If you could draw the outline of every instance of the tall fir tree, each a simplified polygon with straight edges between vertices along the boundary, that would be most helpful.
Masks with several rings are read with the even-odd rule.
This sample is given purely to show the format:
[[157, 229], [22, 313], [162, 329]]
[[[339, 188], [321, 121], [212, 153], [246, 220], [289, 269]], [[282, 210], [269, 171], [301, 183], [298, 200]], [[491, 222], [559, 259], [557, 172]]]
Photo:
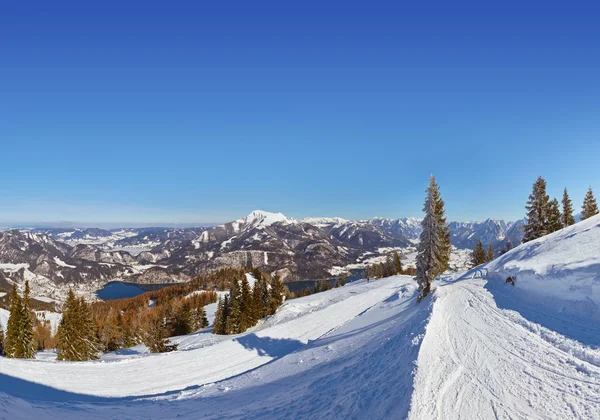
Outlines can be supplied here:
[[234, 279], [231, 284], [229, 296], [229, 313], [227, 319], [226, 330], [226, 334], [237, 334], [240, 330], [240, 324], [242, 317], [242, 304], [240, 282], [236, 279]]
[[494, 253], [493, 248], [491, 244], [488, 244], [488, 246], [486, 254], [486, 261], [488, 262], [493, 260], [494, 258]]
[[25, 281], [25, 288], [21, 308], [22, 313], [20, 317], [21, 325], [21, 331], [22, 337], [21, 341], [22, 351], [22, 358], [31, 359], [35, 358], [34, 328], [33, 321], [33, 314], [31, 310], [30, 292], [29, 281]]
[[242, 333], [254, 325], [255, 321], [253, 318], [252, 295], [248, 279], [245, 275], [241, 282], [240, 289], [240, 298], [241, 302], [240, 309], [240, 319], [238, 333]]
[[570, 200], [566, 187], [563, 192], [562, 205], [562, 213], [561, 218], [562, 222], [565, 227], [575, 224], [575, 219], [574, 219], [572, 203], [571, 198]]
[[547, 216], [548, 214], [548, 234], [559, 230], [563, 228], [562, 215], [561, 216], [560, 208], [558, 200], [555, 198], [549, 202], [548, 211]]
[[279, 307], [283, 302], [285, 294], [285, 287], [281, 281], [279, 275], [275, 274], [271, 280], [271, 288], [270, 293], [271, 291], [270, 302], [270, 308], [269, 312], [271, 315], [275, 313]]
[[439, 186], [435, 181], [435, 177], [432, 177], [433, 181], [433, 198], [435, 202], [435, 215], [437, 222], [439, 233], [440, 244], [437, 256], [436, 257], [439, 262], [439, 267], [433, 272], [434, 278], [445, 272], [449, 268], [449, 264], [451, 252], [451, 233], [449, 225], [446, 220], [445, 211], [445, 205], [444, 201], [441, 197]]
[[56, 336], [57, 340], [58, 353], [57, 360], [82, 361], [91, 360], [97, 358], [97, 344], [95, 331], [96, 327], [91, 314], [90, 308], [83, 299], [78, 299], [70, 288], [66, 301], [63, 306], [62, 318], [59, 325]]
[[420, 294], [418, 298], [419, 301], [428, 295], [431, 288], [431, 284], [435, 278], [436, 274], [442, 272], [446, 250], [446, 240], [443, 227], [440, 224], [438, 205], [436, 197], [439, 197], [438, 187], [432, 174], [430, 179], [430, 183], [426, 191], [427, 195], [423, 209], [425, 216], [422, 222], [422, 231], [420, 235], [420, 240], [417, 248], [416, 271], [416, 280], [418, 284]]
[[474, 249], [472, 255], [472, 266], [475, 267], [482, 264], [486, 262], [486, 255], [484, 251], [482, 242], [481, 241], [477, 241]]
[[581, 220], [584, 220], [596, 215], [599, 214], [598, 206], [591, 187], [590, 186], [584, 198], [581, 215]]
[[224, 297], [220, 299], [218, 305], [213, 326], [213, 332], [216, 334], [227, 334], [227, 322], [229, 310], [229, 298], [227, 294]]
[[4, 327], [0, 321], [0, 356], [4, 356], [5, 355], [4, 348], [5, 338]]
[[539, 238], [549, 233], [548, 217], [549, 203], [549, 197], [546, 191], [546, 182], [540, 175], [533, 185], [533, 189], [526, 206], [527, 212], [527, 223], [524, 227], [524, 232], [523, 243]]
[[397, 251], [394, 251], [394, 262], [395, 274], [402, 274], [402, 265], [400, 257]]
[[4, 350], [7, 357], [12, 358], [22, 358], [21, 345], [21, 322], [20, 318], [22, 313], [22, 305], [20, 296], [18, 294], [17, 289], [15, 284], [13, 284], [10, 301], [10, 314], [7, 325]]

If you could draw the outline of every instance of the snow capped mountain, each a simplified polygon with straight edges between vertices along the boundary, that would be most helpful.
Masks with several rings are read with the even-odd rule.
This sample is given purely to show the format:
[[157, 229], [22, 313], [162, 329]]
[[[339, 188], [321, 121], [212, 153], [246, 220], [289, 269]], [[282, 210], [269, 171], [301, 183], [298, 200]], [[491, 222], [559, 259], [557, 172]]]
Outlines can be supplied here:
[[315, 218], [308, 218], [302, 219], [302, 222], [310, 224], [316, 226], [321, 227], [325, 227], [338, 226], [343, 224], [349, 222], [349, 220], [339, 217], [317, 217]]
[[391, 219], [375, 217], [375, 218], [368, 220], [367, 223], [377, 226], [385, 231], [398, 236], [403, 237], [409, 240], [417, 240], [422, 230], [421, 225], [422, 219], [412, 217], [396, 219]]

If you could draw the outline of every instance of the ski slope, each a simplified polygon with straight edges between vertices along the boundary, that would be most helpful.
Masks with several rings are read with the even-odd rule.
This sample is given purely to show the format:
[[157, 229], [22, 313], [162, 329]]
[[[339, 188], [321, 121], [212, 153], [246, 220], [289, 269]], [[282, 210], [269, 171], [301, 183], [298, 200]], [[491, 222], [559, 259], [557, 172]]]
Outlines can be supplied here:
[[[600, 419], [600, 320], [597, 309], [597, 287], [600, 283], [600, 216], [518, 247], [494, 261], [462, 274], [437, 279], [432, 296], [417, 305], [414, 279], [398, 276], [368, 283], [361, 281], [322, 293], [286, 302], [277, 313], [246, 333], [236, 336], [214, 336], [208, 330], [175, 339], [181, 351], [156, 356], [134, 351], [96, 362], [62, 363], [44, 360], [28, 361], [0, 359], [0, 418], [20, 419], [73, 418], [265, 418], [298, 419], [330, 418], [469, 419]], [[504, 281], [508, 275], [517, 278], [514, 286]]]

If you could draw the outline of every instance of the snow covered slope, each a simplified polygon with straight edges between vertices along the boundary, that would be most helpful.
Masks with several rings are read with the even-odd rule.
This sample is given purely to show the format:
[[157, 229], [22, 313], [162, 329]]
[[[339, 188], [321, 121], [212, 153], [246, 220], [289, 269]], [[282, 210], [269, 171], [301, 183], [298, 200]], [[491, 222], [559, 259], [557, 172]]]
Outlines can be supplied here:
[[[275, 315], [239, 336], [214, 336], [208, 330], [173, 340], [181, 344], [178, 352], [151, 356], [134, 350], [93, 362], [79, 363], [9, 360], [0, 358], [0, 417], [13, 419], [80, 418], [286, 418], [354, 418], [430, 420], [439, 419], [600, 419], [600, 323], [598, 317], [596, 287], [600, 279], [598, 252], [600, 248], [600, 216], [523, 245], [492, 262], [462, 274], [437, 279], [432, 296], [416, 304], [414, 279], [400, 276], [367, 283], [359, 281], [337, 289], [286, 302]], [[505, 282], [507, 276], [517, 277], [515, 286]]]

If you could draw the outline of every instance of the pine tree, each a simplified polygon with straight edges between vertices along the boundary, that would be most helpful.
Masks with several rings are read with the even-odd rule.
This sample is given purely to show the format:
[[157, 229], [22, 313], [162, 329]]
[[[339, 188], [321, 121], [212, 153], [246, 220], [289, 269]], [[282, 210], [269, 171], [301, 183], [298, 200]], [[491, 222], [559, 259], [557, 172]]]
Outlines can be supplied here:
[[395, 274], [402, 274], [402, 265], [400, 257], [397, 251], [394, 251], [394, 262]]
[[58, 328], [57, 334], [58, 360], [79, 361], [91, 360], [97, 358], [97, 353], [96, 326], [91, 314], [91, 310], [83, 299], [77, 299], [71, 289], [70, 289], [63, 308], [62, 318]]
[[548, 218], [549, 202], [549, 197], [546, 192], [546, 181], [540, 176], [535, 182], [526, 207], [527, 211], [527, 223], [524, 227], [524, 232], [523, 243], [539, 238], [545, 235], [549, 232]]
[[272, 277], [271, 284], [270, 309], [269, 313], [271, 315], [275, 313], [279, 307], [283, 302], [284, 297], [285, 293], [285, 287], [281, 281], [279, 276], [280, 275], [276, 274]]
[[241, 291], [239, 282], [237, 279], [233, 279], [229, 295], [229, 311], [227, 319], [226, 330], [226, 334], [237, 334], [240, 330], [240, 324], [242, 316], [242, 308]]
[[263, 317], [264, 309], [262, 297], [261, 285], [262, 279], [258, 280], [258, 278], [252, 289], [252, 314], [253, 322], [256, 323]]
[[383, 278], [386, 277], [386, 270], [383, 262], [382, 261], [379, 265], [379, 278]]
[[564, 190], [562, 201], [563, 210], [562, 215], [562, 222], [565, 227], [575, 224], [575, 220], [573, 215], [573, 211], [572, 202], [570, 199], [566, 187]]
[[30, 307], [31, 306], [30, 299], [30, 292], [29, 281], [25, 281], [25, 286], [24, 295], [22, 301], [21, 310], [22, 312], [20, 317], [21, 327], [20, 327], [22, 336], [21, 340], [22, 352], [22, 358], [31, 359], [35, 358], [34, 328], [33, 323], [33, 316]]
[[475, 248], [472, 254], [472, 266], [475, 267], [482, 264], [486, 262], [486, 255], [484, 251], [483, 246], [481, 241], [477, 241], [476, 244]]
[[370, 268], [368, 264], [367, 264], [365, 268], [364, 273], [365, 279], [367, 279], [368, 280], [370, 276]]
[[4, 331], [4, 327], [0, 321], [0, 356], [6, 355], [5, 354], [4, 350], [5, 336]]
[[216, 334], [226, 334], [227, 323], [229, 308], [229, 304], [228, 295], [225, 295], [223, 298], [219, 299], [217, 310], [215, 314], [215, 318], [213, 326], [213, 332]]
[[21, 339], [22, 341], [21, 327], [22, 303], [15, 284], [13, 284], [10, 301], [11, 302], [10, 309], [10, 315], [8, 320], [7, 327], [4, 349], [6, 356], [10, 358], [23, 358], [22, 352]]
[[446, 250], [446, 241], [444, 227], [440, 225], [440, 220], [437, 200], [438, 194], [437, 192], [438, 188], [433, 174], [430, 179], [430, 183], [426, 191], [427, 195], [423, 210], [425, 212], [425, 216], [421, 224], [423, 229], [420, 235], [420, 240], [417, 248], [416, 271], [416, 278], [419, 288], [420, 294], [418, 298], [419, 301], [430, 293], [431, 284], [435, 278], [436, 273], [440, 273], [443, 267]]
[[142, 320], [142, 341], [147, 346], [151, 353], [160, 353], [166, 351], [166, 344], [165, 342], [167, 337], [164, 319], [166, 318], [159, 308], [152, 308], [145, 316]]
[[559, 230], [563, 228], [563, 224], [561, 220], [561, 214], [558, 200], [555, 198], [549, 202], [548, 211], [548, 234]]
[[588, 191], [585, 196], [582, 208], [581, 216], [581, 220], [584, 220], [596, 215], [599, 214], [598, 206], [591, 187], [589, 187]]
[[238, 333], [242, 333], [255, 324], [253, 317], [252, 296], [249, 283], [247, 278], [245, 275], [241, 282], [240, 293], [241, 304], [240, 307], [240, 314], [241, 314]]
[[435, 182], [435, 178], [433, 177], [433, 182], [432, 186], [433, 190], [433, 198], [435, 202], [435, 215], [439, 232], [438, 234], [440, 243], [436, 257], [439, 263], [438, 267], [433, 273], [434, 277], [444, 273], [449, 268], [449, 264], [451, 252], [451, 233], [449, 225], [447, 223], [445, 213], [445, 204], [441, 196], [439, 189], [439, 185]]
[[486, 261], [488, 262], [493, 260], [494, 258], [494, 252], [491, 244], [488, 244], [488, 246], [486, 256]]

